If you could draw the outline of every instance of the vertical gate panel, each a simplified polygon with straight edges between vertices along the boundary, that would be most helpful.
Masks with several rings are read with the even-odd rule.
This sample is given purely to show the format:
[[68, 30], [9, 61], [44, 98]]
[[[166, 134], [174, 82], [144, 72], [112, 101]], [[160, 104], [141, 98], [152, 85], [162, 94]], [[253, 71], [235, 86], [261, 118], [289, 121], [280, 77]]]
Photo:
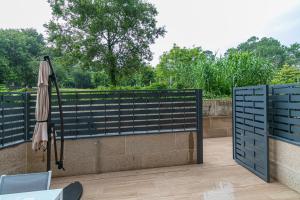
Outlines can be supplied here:
[[269, 182], [269, 155], [268, 148], [269, 150], [268, 133], [268, 116], [267, 112], [268, 108], [268, 86], [256, 86], [252, 87], [233, 88], [233, 93], [233, 156], [237, 163], [238, 163], [252, 172], [267, 182]]
[[202, 118], [203, 107], [202, 102], [203, 104], [202, 94], [202, 90], [197, 89], [196, 92], [196, 113], [197, 117], [196, 118], [197, 122], [196, 124], [197, 142], [197, 163], [199, 164], [203, 164], [203, 127], [203, 116]]

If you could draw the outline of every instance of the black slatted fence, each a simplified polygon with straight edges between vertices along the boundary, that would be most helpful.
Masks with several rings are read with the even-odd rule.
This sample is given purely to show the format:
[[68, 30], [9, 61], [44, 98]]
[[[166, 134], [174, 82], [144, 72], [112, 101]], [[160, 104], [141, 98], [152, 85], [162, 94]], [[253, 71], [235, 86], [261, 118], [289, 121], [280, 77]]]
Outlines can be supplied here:
[[[76, 92], [61, 92], [62, 99], [65, 133], [65, 138], [74, 138], [100, 136], [155, 133], [174, 132], [197, 131], [202, 131], [202, 90], [138, 90], [134, 91], [98, 91]], [[2, 147], [8, 145], [8, 142], [15, 142], [24, 141], [31, 138], [35, 122], [35, 107], [36, 95], [33, 93], [1, 93], [1, 99], [1, 132], [0, 139]], [[59, 125], [60, 121], [56, 96], [52, 95], [52, 121], [56, 124], [59, 135]]]
[[0, 93], [0, 130], [0, 147], [16, 143], [17, 142], [22, 142], [26, 140], [27, 122], [27, 116], [26, 118], [27, 112], [27, 93], [10, 93], [6, 92], [4, 93]]
[[270, 134], [275, 137], [298, 143], [300, 143], [300, 84], [290, 84], [288, 85], [274, 85], [269, 87], [270, 98], [269, 99], [269, 114], [270, 130]]

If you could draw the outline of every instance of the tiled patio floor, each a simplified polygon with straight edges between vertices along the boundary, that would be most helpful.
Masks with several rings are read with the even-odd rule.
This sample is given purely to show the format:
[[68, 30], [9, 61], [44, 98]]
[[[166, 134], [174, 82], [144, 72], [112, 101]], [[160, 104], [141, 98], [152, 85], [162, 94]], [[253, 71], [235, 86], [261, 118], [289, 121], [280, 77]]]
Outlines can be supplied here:
[[84, 185], [84, 191], [83, 200], [164, 200], [300, 200], [300, 194], [274, 181], [269, 184], [265, 183], [250, 172], [238, 165], [232, 160], [231, 143], [231, 138], [217, 138], [213, 139], [208, 139], [204, 140], [204, 160], [205, 164], [201, 165], [191, 165], [142, 170], [118, 172], [101, 174], [61, 178], [57, 178], [53, 179], [52, 188], [59, 188], [63, 187], [72, 181], [78, 180]]

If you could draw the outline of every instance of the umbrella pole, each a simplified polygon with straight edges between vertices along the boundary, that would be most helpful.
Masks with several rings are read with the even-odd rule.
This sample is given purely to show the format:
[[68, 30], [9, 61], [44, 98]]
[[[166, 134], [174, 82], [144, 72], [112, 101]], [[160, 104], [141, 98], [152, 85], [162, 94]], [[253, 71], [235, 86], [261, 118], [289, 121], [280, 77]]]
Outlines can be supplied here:
[[[48, 172], [51, 168], [51, 134], [53, 129], [54, 146], [56, 166], [57, 164], [58, 168], [58, 169], [62, 169], [65, 170], [63, 165], [64, 155], [64, 127], [62, 107], [62, 103], [58, 85], [57, 83], [55, 74], [52, 65], [51, 61], [49, 56], [45, 56], [43, 60], [47, 61], [50, 67], [50, 74], [48, 82], [49, 105], [49, 109], [47, 125], [48, 132], [47, 153], [47, 170]], [[60, 123], [61, 141], [60, 154], [60, 158], [58, 161], [57, 155], [57, 151], [55, 129], [55, 125], [52, 123], [51, 118], [51, 100], [52, 88], [52, 84], [54, 84], [56, 91], [58, 103], [60, 119]]]
[[50, 75], [48, 82], [48, 88], [49, 104], [49, 110], [47, 124], [48, 139], [47, 146], [47, 171], [50, 171], [51, 169], [51, 95], [52, 91], [51, 93], [52, 88], [51, 83], [51, 76], [53, 75]]

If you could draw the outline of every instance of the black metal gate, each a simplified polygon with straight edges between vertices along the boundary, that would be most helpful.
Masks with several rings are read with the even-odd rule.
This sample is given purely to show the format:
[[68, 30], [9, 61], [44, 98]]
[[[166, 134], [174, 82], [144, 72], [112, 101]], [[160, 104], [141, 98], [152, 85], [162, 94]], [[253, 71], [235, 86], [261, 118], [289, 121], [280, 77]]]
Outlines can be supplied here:
[[233, 91], [233, 156], [237, 163], [238, 163], [252, 172], [267, 182], [270, 180], [269, 171], [269, 162], [268, 121], [268, 86], [261, 86], [234, 88]]

